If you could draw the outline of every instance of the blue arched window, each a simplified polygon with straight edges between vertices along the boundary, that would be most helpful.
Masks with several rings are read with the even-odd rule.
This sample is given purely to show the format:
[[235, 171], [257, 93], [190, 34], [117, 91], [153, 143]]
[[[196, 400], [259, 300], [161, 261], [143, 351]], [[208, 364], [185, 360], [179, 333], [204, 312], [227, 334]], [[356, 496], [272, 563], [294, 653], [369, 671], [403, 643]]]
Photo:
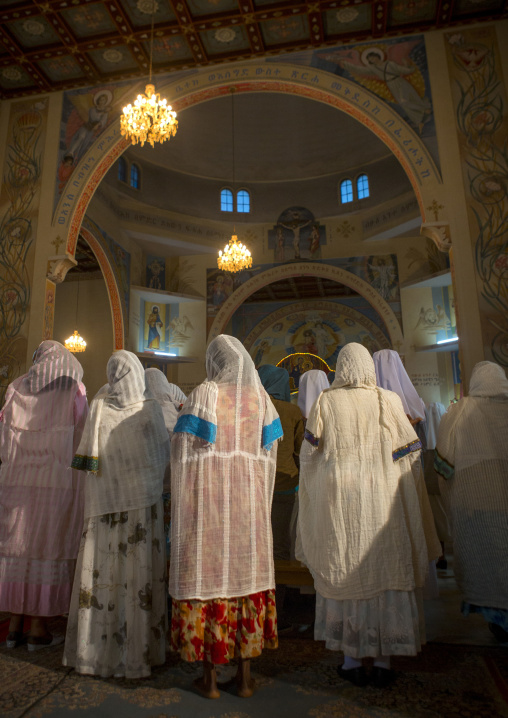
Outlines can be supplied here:
[[233, 212], [233, 192], [229, 189], [221, 189], [221, 211], [228, 212]]
[[140, 189], [140, 171], [137, 165], [133, 163], [131, 166], [130, 179], [130, 186], [136, 189]]
[[118, 161], [118, 173], [117, 177], [119, 181], [126, 182], [127, 182], [127, 163], [124, 157], [120, 157]]
[[237, 193], [237, 212], [242, 213], [250, 213], [250, 195], [248, 191], [244, 190], [239, 190]]
[[356, 183], [357, 183], [357, 193], [358, 199], [366, 198], [369, 197], [370, 192], [369, 191], [369, 184], [368, 177], [365, 173], [358, 176]]
[[340, 192], [341, 202], [344, 203], [353, 202], [353, 187], [351, 179], [346, 179], [341, 182], [340, 187]]

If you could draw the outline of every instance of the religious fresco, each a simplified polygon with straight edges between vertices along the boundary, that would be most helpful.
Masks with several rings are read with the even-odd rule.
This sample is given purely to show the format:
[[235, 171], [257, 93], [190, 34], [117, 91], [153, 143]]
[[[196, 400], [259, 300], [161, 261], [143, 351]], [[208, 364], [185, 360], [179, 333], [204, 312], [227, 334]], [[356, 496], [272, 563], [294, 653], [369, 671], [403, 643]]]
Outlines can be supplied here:
[[36, 101], [31, 100], [12, 103], [7, 134], [7, 147], [2, 174], [3, 181], [0, 192], [0, 406], [3, 402], [7, 385], [25, 370], [27, 347], [26, 329], [31, 300], [31, 287], [34, 258], [34, 242], [37, 232], [37, 221], [40, 199], [42, 161], [47, 122], [48, 99], [44, 98]]
[[285, 209], [278, 218], [277, 223], [268, 233], [268, 248], [273, 249], [275, 262], [282, 262], [290, 260], [311, 259], [321, 259], [321, 246], [326, 243], [326, 227], [315, 220], [314, 216], [307, 208], [295, 206]]
[[[455, 309], [455, 305], [452, 286], [447, 287], [434, 287], [427, 290], [430, 298], [430, 302], [425, 302], [420, 308], [418, 316], [415, 324], [413, 337], [416, 344], [422, 344], [434, 343], [457, 336], [457, 331]], [[417, 333], [421, 333], [427, 341], [421, 342], [416, 338]], [[432, 341], [428, 341], [429, 337]]]
[[386, 335], [372, 318], [375, 313], [371, 308], [370, 317], [358, 309], [359, 305], [367, 303], [360, 298], [344, 298], [339, 300], [308, 300], [297, 302], [285, 302], [263, 303], [262, 311], [264, 316], [256, 322], [246, 334], [250, 318], [260, 311], [252, 305], [245, 305], [239, 308], [232, 319], [233, 334], [240, 338], [251, 355], [256, 367], [265, 364], [276, 364], [287, 355], [297, 353], [309, 353], [318, 357], [334, 369], [339, 351], [348, 342], [357, 342], [367, 347], [371, 352], [390, 347], [390, 343]]
[[156, 290], [165, 290], [165, 258], [148, 255], [146, 257], [146, 286]]
[[132, 83], [121, 83], [91, 89], [87, 88], [64, 93], [60, 130], [60, 139], [58, 157], [58, 166], [54, 202], [55, 207], [58, 202], [67, 182], [77, 166], [79, 160], [98, 137], [118, 116], [126, 99], [126, 93], [133, 94]]
[[330, 383], [334, 380], [335, 373], [327, 363], [319, 357], [313, 354], [306, 352], [297, 352], [288, 355], [278, 362], [277, 366], [281, 367], [286, 369], [289, 375], [290, 393], [295, 395], [299, 390], [299, 383], [302, 375], [308, 371], [315, 370], [324, 371]]
[[409, 38], [401, 38], [348, 45], [344, 47], [327, 48], [314, 51], [307, 61], [310, 66], [344, 77], [357, 83], [382, 99], [404, 119], [421, 138], [437, 165], [439, 160], [424, 37], [419, 35]]
[[160, 303], [144, 302], [144, 341], [142, 350], [159, 351], [168, 351], [169, 343], [166, 337], [166, 305]]
[[[369, 283], [390, 306], [401, 324], [399, 278], [396, 253], [388, 255], [372, 255], [361, 257], [349, 257], [320, 260], [320, 264], [330, 265], [347, 271]], [[224, 303], [236, 289], [256, 275], [279, 266], [279, 264], [265, 264], [263, 265], [254, 265], [251, 269], [232, 274], [216, 269], [207, 269], [207, 303], [208, 329]], [[384, 323], [380, 320], [380, 326], [385, 329]]]
[[446, 44], [451, 77], [464, 181], [467, 197], [468, 215], [476, 265], [476, 275], [485, 357], [508, 368], [508, 253], [506, 239], [508, 228], [508, 164], [506, 150], [506, 138], [508, 134], [508, 98], [504, 87], [501, 63], [494, 25], [446, 34]]

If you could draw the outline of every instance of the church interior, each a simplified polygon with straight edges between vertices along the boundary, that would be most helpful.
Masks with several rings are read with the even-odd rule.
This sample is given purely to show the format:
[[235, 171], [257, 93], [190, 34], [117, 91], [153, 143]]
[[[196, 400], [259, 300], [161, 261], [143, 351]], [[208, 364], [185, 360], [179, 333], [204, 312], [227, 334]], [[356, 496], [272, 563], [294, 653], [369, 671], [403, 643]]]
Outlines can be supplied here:
[[[210, 340], [227, 333], [241, 340], [256, 365], [280, 364], [289, 371], [293, 402], [297, 399], [299, 378], [309, 369], [324, 369], [331, 382], [340, 348], [356, 341], [371, 351], [396, 349], [420, 398], [448, 406], [467, 394], [473, 366], [484, 359], [508, 368], [508, 168], [506, 150], [508, 126], [508, 3], [504, 0], [295, 0], [89, 0], [5, 0], [0, 7], [0, 200], [1, 404], [9, 383], [28, 370], [35, 349], [44, 338], [63, 342], [77, 330], [87, 346], [77, 357], [82, 364], [89, 402], [106, 381], [106, 363], [116, 349], [135, 352], [145, 367], [157, 366], [187, 394], [206, 378], [204, 356]], [[438, 573], [441, 596], [426, 605], [428, 643], [420, 659], [398, 659], [402, 678], [386, 692], [341, 685], [331, 667], [335, 657], [312, 641], [311, 593], [292, 587], [295, 630], [282, 640], [282, 656], [267, 656], [258, 672], [262, 688], [248, 706], [234, 698], [218, 709], [185, 692], [186, 669], [176, 665], [134, 684], [75, 677], [73, 684], [57, 650], [49, 657], [13, 656], [0, 645], [0, 664], [13, 685], [0, 688], [0, 713], [10, 717], [55, 715], [204, 716], [379, 716], [508, 716], [508, 658], [479, 616], [462, 617], [453, 574], [453, 548], [448, 546], [448, 568]], [[136, 145], [121, 133], [120, 114], [146, 86], [147, 77], [177, 113], [177, 133], [164, 143]], [[252, 265], [238, 272], [218, 266], [218, 253], [235, 236], [251, 252]]]

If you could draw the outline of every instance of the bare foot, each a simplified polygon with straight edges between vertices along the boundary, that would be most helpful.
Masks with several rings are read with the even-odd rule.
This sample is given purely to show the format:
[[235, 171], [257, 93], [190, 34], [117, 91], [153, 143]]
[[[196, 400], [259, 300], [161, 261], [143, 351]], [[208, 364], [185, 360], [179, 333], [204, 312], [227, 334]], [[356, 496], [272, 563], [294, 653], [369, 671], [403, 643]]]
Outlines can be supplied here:
[[238, 682], [237, 685], [237, 693], [239, 697], [248, 698], [252, 696], [256, 688], [256, 683], [251, 677], [248, 681]]
[[204, 677], [201, 677], [193, 681], [193, 685], [198, 692], [204, 697], [210, 699], [216, 699], [220, 698], [220, 693], [217, 688], [218, 687], [211, 686], [205, 681]]

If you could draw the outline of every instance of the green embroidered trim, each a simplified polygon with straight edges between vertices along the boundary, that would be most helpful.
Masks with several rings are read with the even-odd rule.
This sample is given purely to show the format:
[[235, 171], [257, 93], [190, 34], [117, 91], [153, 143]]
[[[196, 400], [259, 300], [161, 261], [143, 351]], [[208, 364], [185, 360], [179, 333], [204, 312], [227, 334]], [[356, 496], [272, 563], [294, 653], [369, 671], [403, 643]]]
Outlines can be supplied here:
[[442, 457], [435, 448], [434, 468], [436, 472], [446, 480], [451, 479], [454, 475], [454, 466], [452, 465]]
[[71, 464], [71, 468], [90, 472], [97, 473], [99, 466], [99, 461], [98, 457], [92, 457], [81, 455], [75, 455]]

